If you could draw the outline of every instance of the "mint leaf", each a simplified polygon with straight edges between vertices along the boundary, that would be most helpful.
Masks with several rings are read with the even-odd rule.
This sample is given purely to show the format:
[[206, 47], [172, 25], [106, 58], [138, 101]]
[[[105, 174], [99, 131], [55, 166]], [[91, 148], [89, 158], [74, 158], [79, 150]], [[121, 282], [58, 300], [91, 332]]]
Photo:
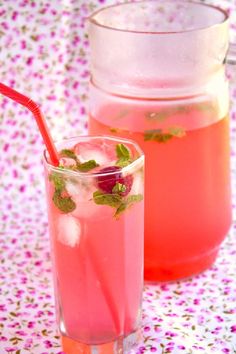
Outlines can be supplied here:
[[96, 205], [107, 205], [116, 208], [118, 208], [122, 200], [122, 197], [118, 194], [105, 194], [99, 191], [95, 191], [93, 194], [93, 199]]
[[135, 195], [131, 195], [127, 197], [126, 201], [129, 205], [130, 204], [142, 201], [143, 200], [143, 196], [142, 194], [139, 194]]
[[128, 148], [123, 144], [117, 144], [116, 147], [116, 152], [118, 159], [116, 163], [117, 166], [121, 167], [125, 167], [129, 165], [132, 162], [130, 152]]
[[144, 140], [147, 141], [155, 141], [160, 143], [164, 143], [173, 138], [174, 137], [180, 138], [185, 136], [186, 134], [184, 128], [176, 126], [168, 128], [167, 132], [163, 132], [163, 130], [162, 129], [158, 129], [148, 130], [144, 131]]
[[118, 194], [126, 191], [126, 186], [123, 184], [117, 182], [113, 188], [112, 191], [112, 193], [118, 193]]
[[72, 150], [68, 149], [63, 149], [62, 151], [61, 149], [60, 155], [63, 157], [67, 157], [75, 160], [76, 164], [76, 166], [72, 165], [73, 166], [68, 166], [65, 168], [73, 170], [77, 170], [81, 172], [87, 172], [98, 166], [99, 166], [96, 162], [95, 160], [90, 160], [83, 163], [80, 163], [80, 162], [77, 156]]
[[161, 143], [165, 142], [169, 140], [173, 137], [170, 133], [163, 133], [161, 129], [152, 129], [154, 130], [150, 130], [144, 131], [144, 140], [147, 141], [155, 141]]
[[66, 184], [64, 178], [58, 174], [53, 172], [49, 175], [49, 179], [54, 185], [55, 190], [52, 199], [56, 207], [64, 213], [68, 213], [73, 211], [76, 207], [76, 205], [72, 198], [68, 196], [63, 198], [62, 193], [67, 190], [66, 189]]
[[65, 189], [65, 182], [63, 178], [63, 177], [58, 174], [53, 172], [49, 176], [49, 181], [53, 182], [54, 186], [56, 191], [61, 192]]
[[135, 203], [139, 202], [143, 200], [143, 195], [139, 194], [137, 195], [131, 195], [124, 199], [120, 205], [117, 209], [114, 215], [116, 217], [117, 217], [122, 213], [128, 208], [129, 208]]
[[122, 168], [127, 166], [132, 162], [131, 160], [124, 157], [119, 159], [118, 159], [116, 163], [116, 165]]
[[93, 169], [94, 168], [99, 166], [99, 164], [97, 164], [95, 160], [90, 160], [88, 161], [87, 161], [83, 163], [77, 164], [77, 169], [81, 172], [87, 172]]
[[124, 200], [124, 203], [123, 201], [117, 209], [114, 215], [116, 217], [117, 217], [127, 209], [128, 205]]
[[76, 161], [78, 160], [76, 155], [72, 150], [68, 149], [64, 149], [60, 151], [60, 155], [63, 157], [67, 157], [75, 160]]
[[118, 158], [124, 158], [129, 159], [131, 158], [129, 149], [123, 144], [117, 144], [116, 147], [116, 153]]
[[155, 140], [155, 138], [157, 135], [161, 135], [162, 134], [162, 130], [160, 129], [151, 129], [153, 130], [148, 130], [144, 131], [144, 140], [148, 141], [149, 140]]
[[62, 197], [61, 192], [55, 190], [53, 197], [54, 198], [52, 198], [55, 205], [58, 209], [64, 213], [69, 213], [76, 209], [76, 205], [74, 201], [73, 201], [71, 197]]
[[[144, 197], [140, 194], [136, 195], [131, 195], [126, 198], [125, 198], [118, 194], [107, 194], [103, 193], [98, 190], [93, 193], [93, 201], [98, 205], [107, 205], [117, 209], [113, 217], [117, 217], [122, 213], [128, 208], [132, 206], [135, 203], [140, 202], [143, 198]], [[125, 191], [123, 187], [126, 187], [118, 182], [113, 189], [116, 187], [117, 189], [121, 189]]]

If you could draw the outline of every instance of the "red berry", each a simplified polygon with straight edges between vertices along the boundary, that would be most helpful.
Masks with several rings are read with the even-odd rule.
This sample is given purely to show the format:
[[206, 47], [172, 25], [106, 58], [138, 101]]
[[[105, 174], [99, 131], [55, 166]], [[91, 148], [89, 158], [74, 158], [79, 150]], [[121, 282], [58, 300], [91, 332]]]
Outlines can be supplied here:
[[103, 168], [98, 172], [102, 174], [112, 172], [114, 173], [110, 175], [98, 176], [97, 178], [97, 182], [99, 189], [106, 193], [112, 193], [112, 191], [116, 183], [121, 183], [119, 184], [125, 185], [126, 189], [125, 192], [120, 192], [121, 197], [122, 196], [127, 196], [130, 191], [132, 187], [133, 181], [133, 177], [132, 175], [128, 175], [124, 177], [123, 177], [121, 172], [121, 168], [117, 166], [111, 166]]
[[122, 174], [119, 172], [121, 169], [120, 167], [116, 166], [107, 166], [109, 167], [102, 168], [99, 172], [99, 173], [104, 174], [111, 172], [112, 173], [113, 171], [113, 174], [110, 174], [102, 176], [98, 176], [97, 178], [97, 182], [98, 186], [103, 192], [108, 193], [112, 193], [112, 190], [116, 183], [118, 183], [120, 178], [122, 178]]

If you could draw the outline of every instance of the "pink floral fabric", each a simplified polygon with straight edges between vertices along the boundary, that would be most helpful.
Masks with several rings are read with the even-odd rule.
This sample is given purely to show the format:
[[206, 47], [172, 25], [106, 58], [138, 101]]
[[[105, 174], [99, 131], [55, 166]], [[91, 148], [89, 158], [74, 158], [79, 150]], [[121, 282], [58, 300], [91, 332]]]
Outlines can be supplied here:
[[[0, 273], [0, 353], [25, 354], [57, 354], [62, 353], [55, 320], [52, 280], [43, 175], [41, 160], [43, 145], [32, 116], [22, 107], [0, 96]], [[88, 40], [86, 30], [86, 16], [100, 6], [113, 3], [116, 1], [94, 0], [90, 1], [76, 0], [9, 0], [0, 2], [0, 81], [6, 83], [29, 96], [41, 105], [55, 140], [76, 135], [86, 131], [86, 122], [88, 75]], [[218, 260], [209, 270], [191, 279], [166, 285], [147, 285], [144, 291], [143, 320], [142, 324], [143, 340], [134, 353], [181, 354], [236, 353], [236, 244], [234, 224], [222, 247]], [[233, 85], [236, 67], [231, 66], [230, 73], [232, 83], [231, 94], [232, 98], [231, 129], [232, 142], [236, 139], [236, 81]], [[235, 147], [232, 143], [232, 175], [234, 220], [236, 208], [236, 164]], [[236, 7], [235, 1], [217, 1], [234, 15]], [[231, 23], [232, 31], [236, 25]]]

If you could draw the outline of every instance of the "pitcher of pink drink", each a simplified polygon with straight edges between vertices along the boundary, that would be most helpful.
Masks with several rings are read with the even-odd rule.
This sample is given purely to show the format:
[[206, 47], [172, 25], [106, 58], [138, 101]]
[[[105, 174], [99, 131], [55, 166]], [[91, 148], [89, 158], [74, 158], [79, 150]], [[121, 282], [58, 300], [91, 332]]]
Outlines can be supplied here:
[[164, 281], [182, 278], [199, 273], [207, 268], [215, 261], [221, 243], [227, 234], [231, 223], [231, 194], [230, 187], [229, 108], [228, 83], [225, 74], [225, 59], [228, 48], [228, 18], [226, 13], [219, 8], [195, 2], [169, 0], [167, 1], [149, 1], [123, 4], [107, 7], [91, 15], [89, 32], [91, 49], [90, 114], [89, 127], [90, 134], [110, 134], [134, 139], [142, 148], [146, 156], [146, 171], [145, 186], [146, 190], [145, 213], [145, 279], [149, 281]]

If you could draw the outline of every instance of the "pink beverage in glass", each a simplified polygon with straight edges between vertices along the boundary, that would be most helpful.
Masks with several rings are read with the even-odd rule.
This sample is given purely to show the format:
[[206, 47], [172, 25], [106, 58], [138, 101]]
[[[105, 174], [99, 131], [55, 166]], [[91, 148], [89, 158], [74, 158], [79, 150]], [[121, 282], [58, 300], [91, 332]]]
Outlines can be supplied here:
[[90, 18], [90, 40], [92, 52], [90, 95], [90, 113], [89, 130], [90, 134], [111, 134], [134, 139], [143, 149], [146, 159], [145, 196], [145, 279], [149, 281], [168, 281], [193, 275], [209, 267], [216, 258], [220, 245], [227, 233], [231, 222], [231, 213], [229, 127], [228, 110], [229, 106], [228, 85], [225, 75], [224, 61], [228, 45], [228, 27], [226, 14], [220, 9], [195, 2], [171, 1], [148, 1], [108, 7], [97, 12]]
[[143, 231], [144, 226], [143, 187], [143, 179], [144, 157], [138, 146], [128, 140], [105, 137], [80, 137], [67, 140], [57, 145], [60, 156], [60, 167], [54, 167], [45, 159], [46, 183], [47, 190], [50, 233], [51, 239], [55, 292], [59, 329], [62, 336], [63, 349], [67, 354], [82, 353], [92, 353], [94, 349], [101, 353], [119, 353], [124, 352], [137, 342], [139, 332], [143, 279]]

